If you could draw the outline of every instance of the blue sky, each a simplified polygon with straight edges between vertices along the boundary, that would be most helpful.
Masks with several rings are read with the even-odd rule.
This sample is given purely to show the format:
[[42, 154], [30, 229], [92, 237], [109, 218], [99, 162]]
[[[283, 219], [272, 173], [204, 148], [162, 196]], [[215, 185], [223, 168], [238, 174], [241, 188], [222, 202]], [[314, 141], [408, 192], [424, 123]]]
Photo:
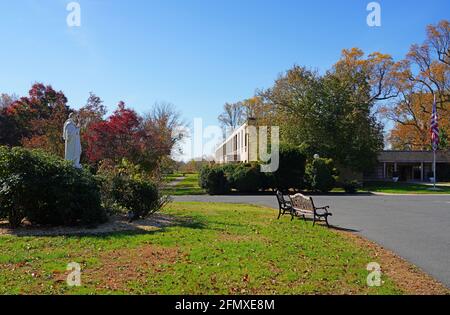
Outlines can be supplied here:
[[81, 28], [69, 28], [66, 23], [68, 0], [0, 0], [0, 36], [2, 43], [0, 50], [0, 92], [26, 94], [33, 82], [43, 82], [65, 92], [71, 106], [77, 108], [84, 104], [89, 92], [93, 91], [103, 99], [111, 111], [121, 99], [141, 113], [149, 110], [154, 102], [165, 101], [175, 104], [187, 122], [191, 122], [196, 117], [201, 117], [206, 125], [216, 123], [223, 104], [251, 97], [256, 89], [270, 87], [277, 75], [295, 64], [304, 65], [323, 71], [329, 68], [338, 58], [343, 48], [358, 47], [367, 52], [380, 51], [391, 54], [396, 58], [402, 58], [412, 43], [421, 43], [425, 37], [425, 25], [450, 18], [450, 0], [389, 0], [379, 1], [382, 9], [382, 27], [370, 28], [366, 23], [368, 0], [317, 0], [313, 1], [257, 0], [79, 0], [81, 7]]

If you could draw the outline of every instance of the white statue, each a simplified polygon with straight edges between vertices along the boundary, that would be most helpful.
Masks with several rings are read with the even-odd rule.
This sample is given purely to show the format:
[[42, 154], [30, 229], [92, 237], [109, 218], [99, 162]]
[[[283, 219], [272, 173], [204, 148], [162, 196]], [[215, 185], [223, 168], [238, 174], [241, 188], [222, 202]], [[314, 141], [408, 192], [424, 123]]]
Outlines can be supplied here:
[[72, 112], [66, 122], [65, 121], [63, 132], [63, 138], [65, 141], [65, 159], [72, 162], [76, 168], [81, 168], [80, 161], [81, 152], [82, 152], [80, 137], [80, 126], [76, 124], [75, 120], [75, 116]]

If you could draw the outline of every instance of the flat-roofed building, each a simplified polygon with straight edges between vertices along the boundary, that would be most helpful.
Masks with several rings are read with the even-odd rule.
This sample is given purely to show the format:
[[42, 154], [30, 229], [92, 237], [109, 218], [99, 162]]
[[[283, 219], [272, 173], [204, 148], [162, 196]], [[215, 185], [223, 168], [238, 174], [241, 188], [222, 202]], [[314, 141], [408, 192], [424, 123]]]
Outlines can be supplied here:
[[245, 163], [250, 161], [249, 127], [249, 123], [245, 123], [240, 127], [234, 130], [231, 135], [229, 135], [223, 143], [218, 146], [215, 152], [215, 161], [220, 164], [227, 163], [232, 163], [243, 162]]
[[[383, 151], [378, 154], [378, 164], [374, 169], [364, 173], [364, 181], [375, 180], [392, 180], [395, 171], [397, 173], [400, 181], [420, 182], [429, 181], [429, 176], [432, 172], [433, 158], [433, 151]], [[436, 172], [438, 181], [449, 180], [450, 172], [450, 152], [446, 151], [438, 151], [436, 154]]]

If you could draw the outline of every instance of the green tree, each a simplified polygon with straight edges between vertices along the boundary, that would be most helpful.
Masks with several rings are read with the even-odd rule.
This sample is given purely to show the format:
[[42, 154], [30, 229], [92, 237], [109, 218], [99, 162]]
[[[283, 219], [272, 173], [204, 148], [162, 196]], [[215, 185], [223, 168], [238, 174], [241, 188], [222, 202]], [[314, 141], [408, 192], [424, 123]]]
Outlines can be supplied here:
[[274, 182], [270, 185], [275, 187], [280, 190], [297, 189], [303, 188], [305, 169], [306, 158], [301, 149], [293, 145], [283, 144], [280, 147], [280, 162], [278, 170], [272, 174], [265, 174], [270, 177], [266, 179]]
[[288, 143], [303, 147], [305, 153], [309, 156], [316, 154], [332, 157], [341, 166], [360, 171], [372, 166], [376, 161], [376, 154], [383, 146], [382, 126], [378, 123], [372, 110], [375, 100], [371, 94], [372, 88], [368, 75], [364, 72], [364, 68], [346, 73], [343, 69], [330, 71], [322, 76], [303, 67], [295, 66], [278, 79], [273, 87], [264, 93], [265, 97], [277, 107], [277, 117], [273, 122], [280, 125], [282, 141]]

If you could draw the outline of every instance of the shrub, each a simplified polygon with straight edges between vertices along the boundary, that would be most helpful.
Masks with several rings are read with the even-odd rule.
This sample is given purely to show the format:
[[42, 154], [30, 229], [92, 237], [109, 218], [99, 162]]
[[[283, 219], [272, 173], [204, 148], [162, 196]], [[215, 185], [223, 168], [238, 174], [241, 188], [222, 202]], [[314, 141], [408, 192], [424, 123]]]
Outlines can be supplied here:
[[206, 190], [207, 186], [207, 177], [208, 177], [211, 170], [211, 166], [209, 165], [204, 165], [200, 170], [199, 174], [198, 183], [201, 188]]
[[124, 159], [121, 163], [115, 166], [107, 165], [100, 167], [97, 177], [101, 183], [102, 199], [103, 206], [109, 210], [115, 212], [126, 212], [130, 214], [130, 219], [134, 219], [143, 218], [160, 210], [167, 201], [165, 197], [161, 196], [158, 184], [147, 176], [139, 167]]
[[2, 178], [0, 181], [1, 185], [0, 190], [0, 218], [7, 218], [9, 221], [11, 226], [16, 227], [20, 224], [25, 215], [25, 211], [23, 206], [27, 200], [24, 197], [21, 202], [20, 194], [24, 192], [24, 187], [22, 177], [14, 174], [8, 177]]
[[279, 167], [277, 171], [273, 173], [262, 173], [260, 164], [256, 163], [236, 164], [231, 163], [222, 165], [206, 165], [201, 169], [199, 177], [199, 186], [211, 194], [224, 194], [230, 192], [231, 189], [235, 189], [240, 192], [247, 193], [251, 193], [272, 188], [277, 188], [281, 190], [296, 189], [300, 189], [303, 187], [305, 170], [305, 163], [306, 159], [300, 148], [283, 144], [280, 148], [280, 154]]
[[355, 194], [360, 186], [361, 186], [358, 181], [354, 180], [350, 180], [352, 181], [348, 181], [344, 182], [343, 187], [346, 193], [353, 194]]
[[88, 171], [76, 169], [69, 163], [55, 156], [36, 150], [29, 150], [22, 148], [12, 148], [0, 147], [0, 217], [7, 218], [12, 226], [17, 227], [25, 217], [33, 224], [52, 225], [85, 225], [92, 226], [106, 221], [106, 215], [101, 206], [100, 192], [97, 181]]
[[231, 176], [233, 185], [236, 190], [240, 192], [247, 193], [257, 192], [261, 188], [263, 183], [259, 165], [253, 164], [255, 165], [247, 164], [238, 164], [234, 169], [234, 171]]
[[234, 175], [237, 169], [243, 165], [241, 164], [230, 163], [228, 164], [224, 164], [219, 166], [223, 171], [228, 181], [230, 190], [231, 189], [237, 189]]
[[277, 186], [275, 180], [275, 178], [274, 173], [261, 173], [261, 183], [260, 185], [262, 190], [275, 189]]
[[121, 207], [133, 213], [133, 219], [142, 218], [154, 213], [160, 209], [160, 198], [158, 189], [156, 185], [149, 181], [134, 179], [121, 176], [116, 176], [113, 180], [113, 197], [116, 203]]
[[199, 180], [201, 187], [206, 190], [207, 194], [214, 195], [226, 194], [230, 192], [230, 185], [224, 171], [222, 167], [218, 166], [206, 166], [201, 169]]
[[307, 164], [305, 173], [306, 177], [306, 181], [309, 188], [315, 191], [326, 192], [331, 191], [334, 187], [336, 183], [337, 172], [332, 159], [316, 158]]
[[304, 177], [305, 173], [305, 168], [306, 158], [302, 151], [299, 147], [288, 145], [280, 145], [280, 152], [279, 169], [273, 173], [273, 185], [277, 188], [281, 190], [295, 189], [299, 189], [303, 188]]

